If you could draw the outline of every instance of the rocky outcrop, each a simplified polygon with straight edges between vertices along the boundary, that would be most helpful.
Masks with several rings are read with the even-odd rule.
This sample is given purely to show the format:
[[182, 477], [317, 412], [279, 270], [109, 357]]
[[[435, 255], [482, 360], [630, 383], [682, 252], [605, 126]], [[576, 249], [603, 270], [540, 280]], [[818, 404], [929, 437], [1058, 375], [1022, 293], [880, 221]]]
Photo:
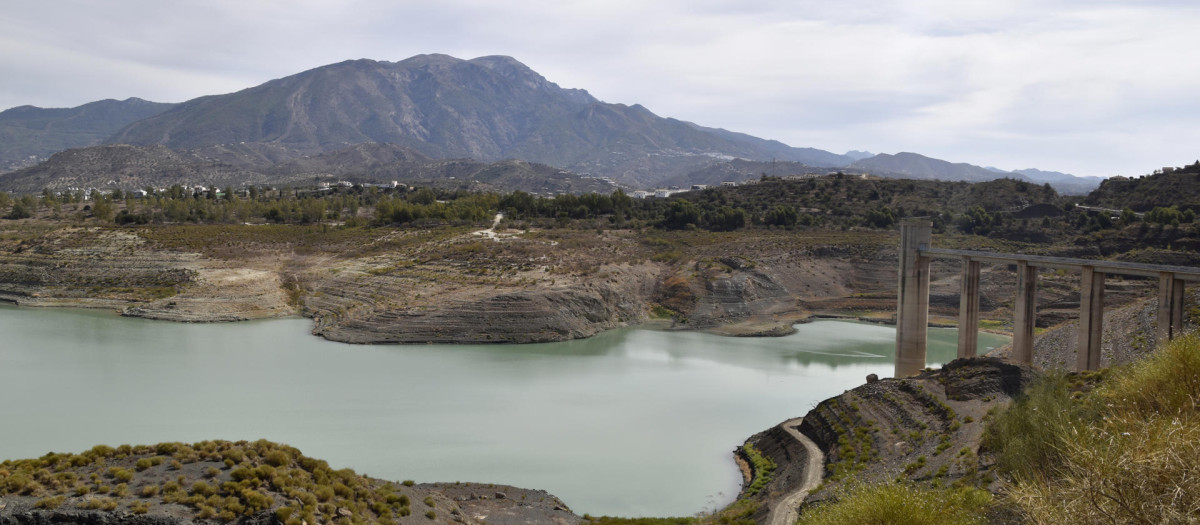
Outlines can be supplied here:
[[571, 282], [564, 285], [522, 287], [504, 286], [509, 280], [496, 285], [500, 290], [476, 288], [467, 291], [447, 289], [425, 301], [414, 304], [396, 303], [386, 297], [421, 295], [418, 284], [386, 275], [363, 279], [370, 290], [390, 290], [389, 294], [353, 295], [354, 288], [321, 286], [321, 296], [306, 299], [306, 308], [317, 321], [313, 333], [332, 340], [354, 343], [524, 343], [558, 341], [588, 337], [601, 331], [644, 322], [648, 307], [646, 299], [658, 273], [653, 266], [626, 266], [603, 267], [600, 272], [610, 276], [603, 281]]
[[0, 241], [0, 300], [28, 306], [70, 306], [119, 308], [160, 297], [172, 295], [191, 284], [196, 274], [188, 267], [199, 258], [194, 254], [147, 250], [142, 239], [130, 233], [98, 228], [63, 228], [49, 231], [41, 235]]
[[[956, 480], [982, 481], [992, 465], [990, 458], [980, 450], [985, 416], [994, 406], [1008, 402], [1038, 375], [1031, 367], [1011, 364], [992, 357], [955, 360], [941, 369], [902, 379], [889, 378], [868, 383], [821, 402], [804, 416], [799, 429], [827, 455], [823, 486], [805, 499], [806, 504], [834, 497], [844, 481], [871, 482], [905, 478], [918, 483], [950, 483]], [[803, 466], [807, 460], [798, 442], [788, 437], [783, 429], [777, 427], [752, 437], [748, 442], [758, 448], [777, 465], [776, 475], [765, 491], [765, 501], [771, 504], [800, 480]]]
[[123, 315], [155, 319], [188, 322], [237, 321], [293, 315], [295, 310], [290, 306], [279, 275], [274, 272], [243, 268], [201, 268], [196, 271], [195, 283], [177, 295], [129, 307], [122, 311]]
[[207, 258], [195, 253], [155, 249], [134, 232], [105, 228], [62, 228], [15, 242], [0, 242], [0, 300], [26, 306], [63, 306], [113, 309], [126, 315], [187, 322], [232, 321], [284, 316], [294, 314], [277, 273], [247, 268], [231, 268], [229, 263]]

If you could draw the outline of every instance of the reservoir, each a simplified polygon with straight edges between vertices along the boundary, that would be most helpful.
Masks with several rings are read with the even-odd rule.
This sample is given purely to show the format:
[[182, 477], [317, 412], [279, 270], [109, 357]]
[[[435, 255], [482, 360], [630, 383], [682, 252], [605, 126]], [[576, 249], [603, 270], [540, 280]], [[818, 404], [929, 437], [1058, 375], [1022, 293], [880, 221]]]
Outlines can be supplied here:
[[[862, 384], [867, 373], [892, 376], [895, 331], [889, 326], [826, 320], [797, 326], [797, 334], [774, 338], [729, 338], [700, 333], [622, 329], [584, 340], [533, 345], [345, 345], [310, 336], [311, 321], [299, 318], [224, 324], [183, 324], [121, 317], [102, 311], [0, 307], [0, 459], [35, 457], [51, 452], [79, 452], [97, 445], [266, 439], [298, 447], [306, 455], [327, 460], [333, 466], [392, 481], [472, 481], [544, 489], [563, 499], [577, 514], [640, 516], [690, 515], [725, 505], [735, 497], [741, 481], [731, 451], [751, 435], [807, 411], [820, 401]], [[942, 363], [954, 358], [956, 334], [954, 330], [930, 329], [930, 363]], [[1004, 343], [1007, 338], [980, 333], [981, 350]]]

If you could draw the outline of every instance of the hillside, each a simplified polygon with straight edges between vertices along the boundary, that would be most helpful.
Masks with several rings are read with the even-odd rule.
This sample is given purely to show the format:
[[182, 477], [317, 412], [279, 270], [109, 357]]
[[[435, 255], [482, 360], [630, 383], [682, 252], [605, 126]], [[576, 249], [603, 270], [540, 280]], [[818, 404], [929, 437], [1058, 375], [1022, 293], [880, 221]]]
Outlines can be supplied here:
[[207, 441], [192, 444], [176, 443], [115, 447], [100, 445], [81, 453], [50, 453], [37, 459], [7, 460], [0, 464], [0, 523], [18, 525], [53, 523], [117, 523], [143, 525], [181, 525], [197, 523], [287, 524], [344, 523], [420, 524], [533, 522], [573, 524], [581, 521], [557, 498], [543, 491], [471, 483], [429, 484], [381, 480], [363, 476], [348, 469], [332, 469], [326, 461], [308, 457], [292, 447], [261, 440], [253, 442]]
[[579, 173], [607, 176], [636, 185], [651, 185], [662, 179], [723, 157], [808, 161], [820, 165], [848, 161], [828, 152], [791, 148], [779, 143], [660, 117], [641, 106], [602, 103], [583, 90], [561, 88], [512, 58], [493, 56], [464, 60], [442, 55], [420, 55], [396, 63], [367, 60], [353, 60], [314, 69], [231, 94], [196, 98], [161, 114], [134, 123], [110, 137], [109, 143], [159, 144], [183, 151], [245, 142], [270, 144], [294, 157], [330, 151], [365, 142], [389, 143], [407, 147], [433, 158], [470, 158], [488, 161], [515, 158], [562, 167]]
[[256, 167], [251, 163], [231, 164], [195, 153], [180, 153], [163, 146], [108, 145], [68, 150], [55, 154], [47, 161], [32, 167], [0, 175], [0, 192], [33, 193], [46, 189], [61, 191], [71, 188], [123, 189], [166, 188], [173, 185], [244, 188], [250, 186], [288, 185], [313, 186], [320, 182], [389, 183], [394, 180], [405, 184], [479, 191], [521, 191], [552, 194], [559, 193], [612, 192], [612, 184], [599, 179], [586, 178], [549, 166], [519, 161], [509, 161], [489, 163], [467, 159], [455, 160], [434, 160], [402, 147], [376, 144], [360, 144], [325, 154], [301, 158], [279, 164]]
[[162, 112], [171, 108], [173, 104], [156, 103], [130, 97], [124, 101], [110, 100], [97, 101], [72, 108], [56, 108], [48, 109], [31, 106], [20, 106], [0, 112], [0, 173], [33, 165], [44, 160], [52, 154], [63, 150], [95, 145], [128, 124]]
[[1181, 209], [1192, 209], [1200, 212], [1200, 162], [1165, 173], [1160, 172], [1151, 175], [1133, 178], [1123, 177], [1113, 177], [1102, 182], [1097, 190], [1091, 193], [1083, 200], [1083, 204], [1117, 209], [1130, 208], [1137, 212], [1145, 212], [1157, 207], [1177, 206]]
[[190, 155], [178, 153], [162, 146], [107, 145], [67, 150], [55, 154], [45, 162], [32, 167], [0, 175], [0, 190], [21, 193], [39, 192], [45, 188], [61, 191], [70, 188], [120, 188], [128, 190], [149, 187], [166, 187], [177, 184], [185, 185], [200, 184], [223, 186], [241, 186], [267, 183], [267, 178], [262, 174], [219, 163], [208, 162]]
[[859, 170], [881, 176], [917, 179], [933, 179], [951, 181], [971, 181], [975, 182], [991, 180], [1004, 175], [985, 168], [964, 163], [953, 163], [908, 152], [893, 154], [880, 154], [869, 158], [856, 161], [846, 168], [853, 170]]

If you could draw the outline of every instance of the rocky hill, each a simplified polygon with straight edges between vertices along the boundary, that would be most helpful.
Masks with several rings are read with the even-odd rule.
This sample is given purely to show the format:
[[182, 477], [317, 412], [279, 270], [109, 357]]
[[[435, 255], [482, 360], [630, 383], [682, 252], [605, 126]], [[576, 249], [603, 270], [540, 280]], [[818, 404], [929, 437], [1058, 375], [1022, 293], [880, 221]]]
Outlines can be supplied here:
[[79, 454], [51, 453], [36, 459], [0, 462], [0, 525], [82, 524], [179, 525], [198, 523], [278, 524], [355, 523], [436, 524], [519, 523], [575, 524], [581, 521], [561, 500], [543, 491], [474, 483], [430, 484], [381, 480], [364, 476], [347, 469], [332, 469], [325, 461], [305, 456], [292, 447], [261, 440], [253, 442], [213, 441], [113, 447], [100, 445]]
[[130, 98], [122, 101], [112, 100], [97, 101], [72, 108], [40, 108], [32, 106], [20, 106], [0, 112], [0, 173], [31, 166], [62, 150], [95, 145], [128, 124], [159, 113], [171, 108], [173, 104], [155, 103], [136, 98]]
[[561, 88], [512, 58], [495, 56], [464, 60], [442, 55], [421, 55], [398, 62], [356, 60], [325, 66], [228, 95], [210, 96], [188, 101], [167, 112], [134, 123], [107, 139], [110, 143], [155, 144], [186, 150], [244, 143], [267, 143], [294, 157], [330, 151], [365, 142], [390, 143], [408, 147], [434, 158], [468, 158], [493, 161], [512, 157], [557, 166], [581, 173], [608, 176], [639, 185], [651, 185], [660, 179], [703, 164], [731, 157], [803, 161], [816, 165], [845, 164], [849, 160], [827, 152], [791, 148], [782, 144], [657, 116], [642, 106], [602, 103], [583, 90]]
[[1200, 212], [1200, 163], [1164, 173], [1161, 172], [1141, 177], [1113, 177], [1102, 182], [1097, 190], [1088, 195], [1083, 201], [1085, 205], [1106, 207], [1116, 209], [1130, 208], [1137, 212], [1145, 212], [1157, 207], [1177, 206], [1181, 209], [1190, 209]]
[[122, 188], [127, 190], [148, 187], [168, 187], [175, 184], [187, 185], [194, 184], [216, 185], [220, 187], [265, 184], [268, 180], [263, 174], [219, 163], [206, 161], [192, 155], [179, 153], [162, 146], [105, 145], [68, 150], [54, 154], [49, 160], [32, 167], [0, 175], [0, 190], [21, 193], [39, 192], [44, 188], [63, 190], [70, 188]]
[[467, 159], [435, 160], [403, 147], [377, 144], [361, 144], [324, 154], [258, 167], [245, 160], [248, 150], [241, 150], [243, 162], [233, 164], [225, 162], [227, 157], [205, 155], [198, 152], [178, 152], [163, 146], [135, 146], [119, 144], [68, 150], [55, 154], [47, 161], [32, 167], [0, 175], [0, 191], [32, 193], [47, 189], [61, 191], [69, 188], [134, 189], [150, 187], [165, 188], [176, 184], [239, 188], [248, 186], [281, 185], [313, 186], [317, 183], [344, 180], [357, 183], [383, 183], [393, 181], [414, 185], [482, 191], [521, 191], [552, 194], [559, 193], [612, 192], [613, 186], [604, 180], [583, 177], [550, 166], [519, 161], [484, 162]]
[[[151, 103], [137, 99], [101, 101], [70, 109], [13, 108], [0, 114], [0, 171], [30, 166], [55, 152], [99, 143], [167, 146], [179, 154], [254, 172], [362, 144], [389, 144], [432, 159], [466, 159], [486, 163], [515, 159], [589, 176], [608, 178], [631, 187], [687, 186], [753, 178], [765, 173], [782, 175], [842, 168], [888, 177], [978, 181], [1025, 175], [951, 163], [911, 153], [875, 155], [856, 150], [843, 155], [658, 116], [643, 106], [602, 102], [583, 90], [562, 88], [511, 57], [488, 56], [467, 60], [437, 54], [416, 56], [397, 62], [360, 59], [324, 66], [229, 94], [202, 97], [176, 105]], [[1064, 192], [1079, 193], [1097, 181], [1037, 170], [1024, 170], [1033, 180], [1047, 180]], [[361, 158], [357, 172], [367, 171], [381, 159]]]
[[931, 179], [955, 181], [971, 181], [975, 182], [991, 180], [1003, 175], [989, 169], [964, 163], [953, 163], [908, 152], [902, 152], [894, 155], [881, 154], [849, 164], [848, 169], [864, 171], [875, 175], [915, 179]]

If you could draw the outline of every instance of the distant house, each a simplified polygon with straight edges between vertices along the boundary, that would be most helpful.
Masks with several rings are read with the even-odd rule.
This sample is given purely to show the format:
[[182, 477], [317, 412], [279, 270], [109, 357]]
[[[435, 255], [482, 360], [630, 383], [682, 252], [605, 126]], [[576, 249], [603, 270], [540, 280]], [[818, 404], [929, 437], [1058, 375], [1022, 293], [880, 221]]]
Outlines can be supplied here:
[[136, 198], [144, 198], [148, 196], [148, 192], [143, 189], [136, 189], [131, 191], [127, 192], [128, 195], [131, 195]]
[[642, 190], [637, 190], [632, 192], [631, 197], [639, 199], [644, 199], [652, 195], [650, 192]]
[[693, 190], [703, 190], [709, 187], [705, 184], [695, 184], [691, 186], [692, 191]]
[[722, 183], [721, 181], [721, 186], [730, 187], [737, 186], [738, 184], [737, 182], [731, 181], [723, 181]]
[[670, 196], [671, 194], [670, 190], [666, 190], [665, 189], [661, 190], [656, 190], [654, 193], [654, 197], [659, 198], [666, 198]]

